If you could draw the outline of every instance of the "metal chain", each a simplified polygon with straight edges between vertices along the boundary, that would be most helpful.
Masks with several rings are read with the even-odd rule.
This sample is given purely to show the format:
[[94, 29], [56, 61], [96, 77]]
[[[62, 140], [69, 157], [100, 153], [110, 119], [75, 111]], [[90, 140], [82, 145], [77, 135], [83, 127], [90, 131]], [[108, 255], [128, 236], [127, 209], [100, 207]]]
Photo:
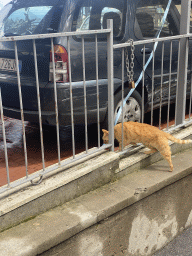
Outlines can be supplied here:
[[133, 72], [134, 66], [134, 56], [135, 58], [134, 54], [135, 46], [133, 44], [133, 39], [130, 39], [126, 42], [130, 43], [131, 47], [131, 53], [130, 58], [131, 60], [129, 64], [128, 48], [127, 50], [127, 47], [125, 51], [126, 59], [126, 64], [127, 74], [128, 80], [129, 82], [133, 81], [134, 71]]

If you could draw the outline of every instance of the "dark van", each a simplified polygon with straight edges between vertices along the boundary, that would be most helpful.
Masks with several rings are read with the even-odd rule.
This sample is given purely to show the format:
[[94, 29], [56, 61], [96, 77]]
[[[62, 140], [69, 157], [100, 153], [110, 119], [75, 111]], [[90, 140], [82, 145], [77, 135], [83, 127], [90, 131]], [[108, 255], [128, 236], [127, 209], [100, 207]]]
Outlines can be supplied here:
[[[114, 44], [124, 43], [130, 38], [135, 41], [156, 37], [161, 28], [160, 37], [179, 35], [180, 21], [181, 1], [173, 0], [162, 29], [161, 22], [169, 0], [49, 0], [13, 0], [0, 11], [0, 37], [21, 36], [65, 32], [94, 30], [107, 28], [107, 19], [113, 19]], [[0, 84], [3, 102], [4, 115], [15, 118], [21, 118], [17, 76], [15, 61], [15, 45], [13, 41], [0, 42]], [[35, 123], [39, 122], [34, 57], [32, 40], [22, 40], [17, 42], [24, 115], [25, 120]], [[45, 39], [36, 39], [37, 61], [39, 79], [42, 116], [42, 124], [55, 125], [55, 109], [52, 59], [50, 38]], [[55, 37], [54, 42], [54, 48], [58, 101], [59, 125], [71, 125], [69, 74], [69, 51], [66, 37]], [[75, 124], [84, 124], [84, 98], [82, 52], [82, 43], [81, 36], [70, 36], [71, 71], [74, 119]], [[84, 39], [85, 43], [85, 68], [87, 103], [88, 123], [97, 123], [96, 73], [95, 48], [95, 35], [85, 35]], [[98, 34], [98, 62], [100, 123], [106, 123], [108, 92], [107, 67], [107, 34]], [[142, 86], [140, 82], [136, 89], [126, 103], [124, 113], [124, 120], [141, 121]], [[114, 50], [114, 82], [115, 116], [121, 104], [121, 75], [122, 63], [120, 50]], [[160, 102], [161, 66], [162, 44], [160, 41], [155, 54], [155, 80], [153, 97], [154, 108], [158, 107]], [[170, 48], [170, 41], [166, 41], [164, 45], [164, 52], [162, 104], [167, 104], [168, 97]], [[142, 45], [136, 47], [134, 53], [134, 80], [136, 81], [142, 71], [143, 55], [144, 51], [147, 60], [153, 49], [153, 44], [148, 44], [145, 49]], [[178, 40], [173, 40], [172, 49], [171, 101], [175, 100], [176, 90], [178, 51]], [[145, 73], [145, 89], [144, 94], [145, 112], [149, 111], [152, 98], [152, 63], [149, 63]], [[127, 79], [125, 75], [125, 95], [129, 92]]]

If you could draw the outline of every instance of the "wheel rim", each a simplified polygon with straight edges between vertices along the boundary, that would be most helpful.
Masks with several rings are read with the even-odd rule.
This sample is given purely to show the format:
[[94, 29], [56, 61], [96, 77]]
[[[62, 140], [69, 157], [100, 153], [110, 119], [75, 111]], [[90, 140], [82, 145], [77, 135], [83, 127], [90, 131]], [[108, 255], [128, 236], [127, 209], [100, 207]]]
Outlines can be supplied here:
[[[131, 97], [127, 100], [127, 101], [123, 108], [123, 121], [125, 122], [129, 121], [140, 122], [141, 118], [141, 110], [140, 106], [138, 102], [135, 98]], [[115, 121], [118, 112], [122, 105], [122, 101], [123, 100], [119, 101], [116, 107], [115, 112], [115, 117], [114, 115]], [[117, 123], [121, 123], [122, 121], [122, 111], [120, 115], [120, 116], [117, 122]]]

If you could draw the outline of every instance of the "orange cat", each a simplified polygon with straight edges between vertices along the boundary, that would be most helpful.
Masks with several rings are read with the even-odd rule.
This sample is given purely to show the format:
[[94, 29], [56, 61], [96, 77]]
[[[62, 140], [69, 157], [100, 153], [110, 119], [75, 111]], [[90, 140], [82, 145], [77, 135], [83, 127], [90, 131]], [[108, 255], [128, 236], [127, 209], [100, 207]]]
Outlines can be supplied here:
[[[150, 154], [155, 152], [158, 150], [161, 154], [168, 162], [170, 167], [170, 171], [173, 171], [173, 167], [171, 157], [171, 151], [168, 142], [168, 140], [181, 144], [192, 143], [192, 140], [182, 140], [178, 139], [167, 133], [163, 131], [162, 131], [155, 127], [147, 124], [129, 121], [130, 122], [125, 122], [123, 126], [123, 132], [124, 136], [123, 143], [124, 145], [133, 144], [131, 145], [136, 145], [136, 143], [141, 143], [152, 150], [145, 152], [146, 154]], [[119, 144], [119, 148], [121, 151], [122, 147], [122, 123], [118, 123], [114, 128], [114, 137], [118, 140]], [[103, 133], [103, 137], [102, 138], [105, 144], [107, 144], [109, 140], [108, 136], [109, 132], [106, 130], [102, 129]]]

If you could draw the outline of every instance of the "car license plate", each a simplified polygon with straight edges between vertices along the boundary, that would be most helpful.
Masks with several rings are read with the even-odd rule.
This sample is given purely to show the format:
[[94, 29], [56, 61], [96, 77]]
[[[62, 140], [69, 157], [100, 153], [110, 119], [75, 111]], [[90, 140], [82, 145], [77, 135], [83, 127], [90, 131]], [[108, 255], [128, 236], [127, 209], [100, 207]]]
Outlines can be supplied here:
[[[9, 71], [11, 71], [16, 72], [17, 70], [16, 65], [16, 61], [15, 59], [1, 58], [0, 59], [0, 70]], [[21, 71], [21, 63], [23, 62], [19, 61], [19, 71]]]

